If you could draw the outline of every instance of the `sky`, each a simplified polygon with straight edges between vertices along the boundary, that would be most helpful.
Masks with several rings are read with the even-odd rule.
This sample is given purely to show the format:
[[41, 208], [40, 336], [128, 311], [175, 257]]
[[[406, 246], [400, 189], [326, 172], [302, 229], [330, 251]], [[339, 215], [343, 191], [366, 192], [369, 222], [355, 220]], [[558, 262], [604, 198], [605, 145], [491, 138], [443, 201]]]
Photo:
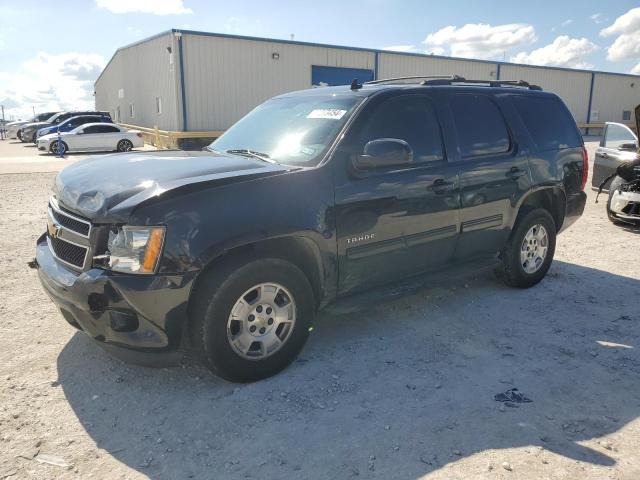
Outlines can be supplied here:
[[47, 2], [32, 0], [0, 0], [0, 104], [5, 106], [5, 118], [16, 119], [51, 110], [89, 108], [93, 106], [93, 83], [117, 48], [166, 30], [175, 28], [284, 39], [322, 43], [524, 63], [640, 74], [640, 5], [638, 1], [614, 0], [539, 0], [532, 2], [458, 0], [454, 2], [423, 0], [294, 1], [244, 0], [61, 0]]

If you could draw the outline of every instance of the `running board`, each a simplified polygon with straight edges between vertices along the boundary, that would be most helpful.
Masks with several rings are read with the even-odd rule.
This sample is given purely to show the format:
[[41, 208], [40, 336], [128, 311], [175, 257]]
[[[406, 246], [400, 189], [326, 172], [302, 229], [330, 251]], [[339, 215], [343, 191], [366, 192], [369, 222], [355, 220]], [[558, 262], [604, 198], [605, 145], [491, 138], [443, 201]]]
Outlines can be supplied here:
[[323, 311], [334, 315], [338, 315], [356, 312], [365, 308], [369, 308], [373, 305], [381, 305], [421, 291], [438, 287], [449, 287], [459, 285], [466, 279], [472, 276], [481, 275], [494, 269], [501, 263], [497, 257], [476, 259], [454, 264], [449, 264], [439, 269], [398, 281], [362, 292], [350, 294], [340, 297], [334, 302], [324, 307]]

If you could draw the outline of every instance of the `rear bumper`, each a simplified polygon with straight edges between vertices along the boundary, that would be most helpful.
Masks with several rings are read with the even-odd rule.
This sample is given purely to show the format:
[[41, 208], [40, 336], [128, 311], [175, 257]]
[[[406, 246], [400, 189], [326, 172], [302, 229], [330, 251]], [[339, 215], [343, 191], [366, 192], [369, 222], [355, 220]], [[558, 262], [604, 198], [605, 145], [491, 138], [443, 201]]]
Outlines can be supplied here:
[[194, 275], [190, 274], [165, 276], [159, 275], [134, 275], [118, 274], [100, 269], [93, 269], [80, 273], [70, 270], [55, 260], [43, 235], [37, 242], [36, 257], [39, 279], [46, 292], [59, 309], [67, 322], [88, 335], [109, 351], [126, 360], [144, 364], [157, 363], [152, 359], [161, 357], [151, 357], [150, 363], [143, 360], [151, 354], [169, 354], [178, 350], [187, 316], [187, 304]]
[[564, 221], [558, 233], [562, 232], [578, 220], [583, 214], [586, 203], [587, 194], [582, 191], [568, 197], [567, 200]]

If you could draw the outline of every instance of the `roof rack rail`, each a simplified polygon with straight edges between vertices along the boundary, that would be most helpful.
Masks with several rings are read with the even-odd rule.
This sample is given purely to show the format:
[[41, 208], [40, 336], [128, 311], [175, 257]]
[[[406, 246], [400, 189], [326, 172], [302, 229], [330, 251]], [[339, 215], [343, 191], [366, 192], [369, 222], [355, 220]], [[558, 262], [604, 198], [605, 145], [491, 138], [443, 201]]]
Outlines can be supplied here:
[[384, 79], [368, 81], [363, 83], [368, 85], [375, 84], [392, 83], [400, 81], [409, 80], [418, 80], [439, 79], [451, 81], [464, 81], [464, 78], [457, 75], [421, 75], [419, 76], [414, 76], [396, 77]]
[[490, 87], [511, 86], [526, 88], [533, 90], [543, 90], [540, 86], [531, 84], [523, 80], [487, 80], [467, 79], [459, 77], [455, 79], [436, 78], [438, 79], [427, 79], [421, 82], [422, 85], [451, 85], [455, 83], [486, 85]]

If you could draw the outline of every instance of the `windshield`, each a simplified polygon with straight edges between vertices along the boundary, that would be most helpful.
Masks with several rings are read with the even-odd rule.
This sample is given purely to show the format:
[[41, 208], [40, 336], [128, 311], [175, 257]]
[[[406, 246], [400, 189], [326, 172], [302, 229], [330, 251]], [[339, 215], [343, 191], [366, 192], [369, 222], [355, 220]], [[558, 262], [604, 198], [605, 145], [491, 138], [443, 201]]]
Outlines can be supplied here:
[[350, 96], [324, 95], [312, 96], [296, 96], [272, 99], [259, 106], [235, 124], [219, 138], [209, 145], [208, 149], [223, 152], [249, 155], [288, 165], [315, 166], [320, 162], [331, 144], [354, 110], [361, 99]]

